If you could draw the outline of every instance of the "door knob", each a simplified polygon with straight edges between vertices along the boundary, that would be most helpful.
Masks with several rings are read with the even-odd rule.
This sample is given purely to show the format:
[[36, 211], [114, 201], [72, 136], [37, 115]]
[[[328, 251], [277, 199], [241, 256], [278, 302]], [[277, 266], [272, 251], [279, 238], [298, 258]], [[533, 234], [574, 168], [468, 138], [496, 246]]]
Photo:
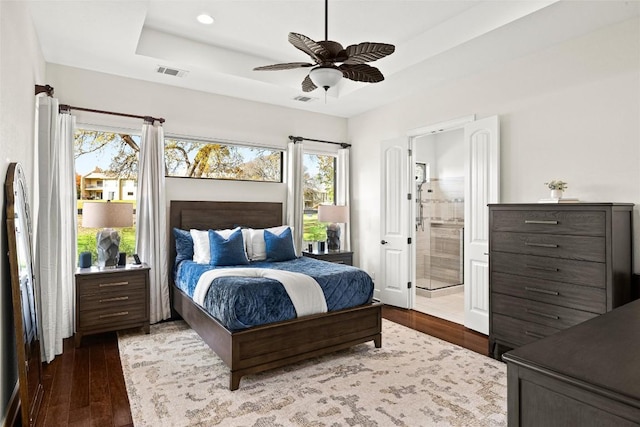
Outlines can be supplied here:
[[383, 245], [389, 243], [387, 241], [383, 240], [382, 239], [380, 243], [383, 244]]

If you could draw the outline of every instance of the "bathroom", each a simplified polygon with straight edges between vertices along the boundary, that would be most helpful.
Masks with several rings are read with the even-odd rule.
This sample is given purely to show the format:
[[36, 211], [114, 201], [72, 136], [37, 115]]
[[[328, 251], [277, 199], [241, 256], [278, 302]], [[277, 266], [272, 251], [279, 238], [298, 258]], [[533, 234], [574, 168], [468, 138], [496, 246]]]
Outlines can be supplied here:
[[416, 229], [415, 236], [416, 300], [415, 309], [439, 317], [462, 324], [464, 320], [464, 297], [463, 274], [464, 252], [464, 212], [465, 160], [463, 139], [465, 134], [461, 128], [444, 132], [437, 132], [418, 137], [414, 140], [413, 155], [415, 166], [415, 195]]

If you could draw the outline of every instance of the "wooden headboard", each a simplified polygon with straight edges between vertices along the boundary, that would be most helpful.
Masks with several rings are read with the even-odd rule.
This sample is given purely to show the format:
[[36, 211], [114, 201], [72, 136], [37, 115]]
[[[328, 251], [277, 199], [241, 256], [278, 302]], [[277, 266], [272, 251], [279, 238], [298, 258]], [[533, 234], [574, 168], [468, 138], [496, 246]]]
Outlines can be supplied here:
[[265, 228], [283, 225], [283, 203], [262, 202], [179, 201], [172, 200], [170, 204], [170, 225], [169, 232], [170, 236], [169, 283], [173, 284], [173, 262], [176, 256], [175, 241], [172, 228], [179, 228], [184, 230], [197, 229], [201, 230], [234, 228], [238, 226], [256, 228]]

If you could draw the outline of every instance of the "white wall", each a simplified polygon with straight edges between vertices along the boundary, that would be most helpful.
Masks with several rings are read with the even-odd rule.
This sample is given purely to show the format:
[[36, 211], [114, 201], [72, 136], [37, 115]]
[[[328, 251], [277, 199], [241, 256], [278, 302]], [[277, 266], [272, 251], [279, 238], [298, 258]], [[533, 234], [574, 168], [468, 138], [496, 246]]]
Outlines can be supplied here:
[[[4, 182], [9, 162], [20, 162], [24, 169], [30, 190], [30, 197], [33, 202], [33, 196], [35, 107], [34, 84], [44, 84], [45, 64], [38, 43], [31, 19], [24, 2], [14, 2], [0, 1], [0, 175]], [[0, 274], [2, 281], [0, 288], [0, 366], [0, 420], [3, 425], [8, 403], [17, 381], [16, 353], [10, 281], [6, 242], [6, 227], [4, 221], [0, 227], [0, 255]], [[0, 190], [4, 218], [5, 201], [4, 184]]]
[[[566, 195], [588, 201], [640, 203], [640, 21], [633, 19], [574, 39], [485, 72], [366, 113], [349, 120], [349, 135], [351, 142], [354, 174], [352, 194], [356, 194], [352, 211], [353, 247], [360, 266], [370, 272], [376, 273], [379, 260], [380, 229], [379, 225], [380, 197], [379, 186], [370, 184], [380, 182], [380, 141], [404, 136], [410, 130], [473, 114], [480, 118], [499, 114], [501, 122], [501, 186], [502, 202], [534, 202], [549, 195], [544, 183], [551, 179], [562, 179], [570, 184]], [[634, 213], [634, 272], [640, 272], [640, 206], [636, 206]]]
[[[285, 149], [289, 134], [322, 140], [345, 141], [347, 134], [347, 123], [345, 119], [185, 89], [58, 65], [47, 64], [47, 80], [55, 89], [60, 102], [74, 106], [166, 118], [164, 129], [166, 135], [176, 135], [264, 144]], [[205, 200], [286, 202], [286, 185], [279, 183], [265, 183], [167, 178], [167, 200]], [[142, 121], [74, 111], [79, 123], [87, 123], [99, 126], [112, 126], [139, 129], [142, 125]]]

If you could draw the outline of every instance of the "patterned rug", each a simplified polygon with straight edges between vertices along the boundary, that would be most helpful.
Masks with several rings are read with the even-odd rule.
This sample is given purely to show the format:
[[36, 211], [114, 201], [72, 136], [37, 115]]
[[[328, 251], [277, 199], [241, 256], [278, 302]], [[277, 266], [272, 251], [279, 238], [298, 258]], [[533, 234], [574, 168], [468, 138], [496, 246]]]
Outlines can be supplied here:
[[506, 426], [506, 365], [489, 358], [383, 319], [382, 348], [376, 349], [372, 342], [275, 370], [243, 377], [238, 391], [228, 391], [229, 373], [225, 365], [188, 325], [181, 321], [152, 325], [151, 334], [147, 335], [140, 331], [119, 333], [119, 346], [125, 380], [135, 426], [303, 426], [307, 427], [370, 426]]

